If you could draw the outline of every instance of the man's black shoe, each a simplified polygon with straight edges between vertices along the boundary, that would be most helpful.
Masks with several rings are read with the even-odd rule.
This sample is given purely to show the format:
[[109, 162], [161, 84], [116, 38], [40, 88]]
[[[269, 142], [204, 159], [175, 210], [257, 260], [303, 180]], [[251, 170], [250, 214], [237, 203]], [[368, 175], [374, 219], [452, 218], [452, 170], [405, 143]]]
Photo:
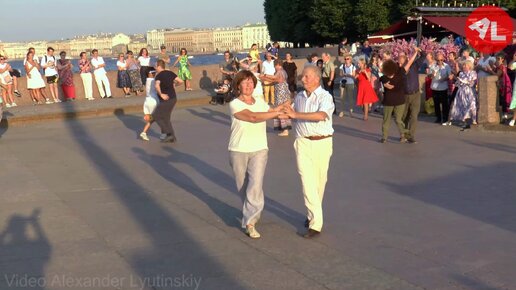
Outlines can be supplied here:
[[178, 140], [175, 137], [170, 135], [170, 136], [165, 137], [164, 139], [159, 142], [163, 143], [174, 143]]
[[310, 223], [310, 220], [308, 219], [306, 219], [304, 223], [305, 228], [308, 228]]
[[321, 233], [320, 232], [312, 229], [310, 229], [302, 236], [305, 238], [312, 238], [317, 236]]

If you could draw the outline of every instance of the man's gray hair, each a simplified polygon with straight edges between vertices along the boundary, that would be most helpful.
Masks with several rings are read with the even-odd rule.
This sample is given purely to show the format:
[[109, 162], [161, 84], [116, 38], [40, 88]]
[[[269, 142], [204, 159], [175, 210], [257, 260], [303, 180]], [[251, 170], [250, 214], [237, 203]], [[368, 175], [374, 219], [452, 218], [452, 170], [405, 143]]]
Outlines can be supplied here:
[[322, 74], [320, 68], [316, 66], [308, 66], [304, 68], [303, 73], [304, 75], [304, 71], [308, 71], [309, 70], [313, 72], [316, 77], [320, 80], [322, 78]]
[[331, 54], [327, 52], [323, 52], [322, 55], [322, 56], [326, 56], [331, 57]]

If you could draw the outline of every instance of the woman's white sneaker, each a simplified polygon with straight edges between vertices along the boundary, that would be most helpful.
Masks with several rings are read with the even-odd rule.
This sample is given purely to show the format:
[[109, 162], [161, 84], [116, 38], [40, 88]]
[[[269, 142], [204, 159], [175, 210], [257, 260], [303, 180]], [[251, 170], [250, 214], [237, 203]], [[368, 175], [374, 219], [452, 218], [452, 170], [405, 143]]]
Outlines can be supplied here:
[[509, 122], [509, 126], [513, 127], [514, 125], [515, 127], [516, 120], [512, 119], [514, 120], [512, 120]]
[[246, 228], [246, 233], [249, 237], [253, 239], [257, 239], [261, 237], [260, 233], [257, 231], [255, 227], [251, 225], [247, 225]]
[[143, 131], [140, 135], [140, 137], [142, 140], [149, 141], [149, 139], [146, 133], [144, 132]]

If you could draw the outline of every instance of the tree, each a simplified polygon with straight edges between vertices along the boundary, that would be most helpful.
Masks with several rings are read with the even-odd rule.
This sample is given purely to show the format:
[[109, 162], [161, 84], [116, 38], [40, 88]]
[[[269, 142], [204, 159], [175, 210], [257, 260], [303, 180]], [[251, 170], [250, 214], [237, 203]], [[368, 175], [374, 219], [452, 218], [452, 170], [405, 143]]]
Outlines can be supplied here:
[[372, 33], [383, 29], [389, 26], [391, 22], [390, 15], [390, 8], [393, 6], [391, 0], [359, 0], [354, 7], [354, 14], [353, 18], [356, 32], [358, 37], [363, 38], [367, 37], [367, 35]]
[[309, 15], [313, 22], [311, 26], [312, 30], [328, 42], [338, 42], [343, 36], [352, 21], [350, 17], [352, 10], [352, 6], [348, 0], [315, 0], [313, 8]]

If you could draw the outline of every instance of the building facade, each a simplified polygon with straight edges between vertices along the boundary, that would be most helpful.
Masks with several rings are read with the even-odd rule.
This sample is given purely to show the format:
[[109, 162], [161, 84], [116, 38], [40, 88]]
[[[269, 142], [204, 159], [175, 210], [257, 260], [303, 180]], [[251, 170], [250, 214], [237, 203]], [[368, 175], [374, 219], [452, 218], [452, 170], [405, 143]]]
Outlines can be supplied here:
[[214, 35], [213, 30], [209, 29], [204, 29], [206, 30], [196, 30], [193, 37], [193, 52], [197, 52], [201, 53], [212, 52], [215, 50], [214, 43]]
[[165, 45], [168, 51], [172, 53], [178, 53], [181, 48], [186, 48], [189, 52], [194, 50], [193, 42], [194, 44], [194, 39], [195, 31], [191, 29], [177, 29], [165, 32]]
[[219, 52], [223, 52], [227, 50], [232, 51], [240, 51], [243, 49], [242, 38], [242, 28], [238, 27], [233, 27], [229, 28], [217, 28], [213, 30], [214, 47], [214, 51]]
[[257, 44], [259, 48], [264, 48], [271, 40], [268, 30], [267, 25], [263, 23], [251, 24], [248, 23], [242, 27], [242, 42], [244, 49], [249, 49], [253, 44]]

